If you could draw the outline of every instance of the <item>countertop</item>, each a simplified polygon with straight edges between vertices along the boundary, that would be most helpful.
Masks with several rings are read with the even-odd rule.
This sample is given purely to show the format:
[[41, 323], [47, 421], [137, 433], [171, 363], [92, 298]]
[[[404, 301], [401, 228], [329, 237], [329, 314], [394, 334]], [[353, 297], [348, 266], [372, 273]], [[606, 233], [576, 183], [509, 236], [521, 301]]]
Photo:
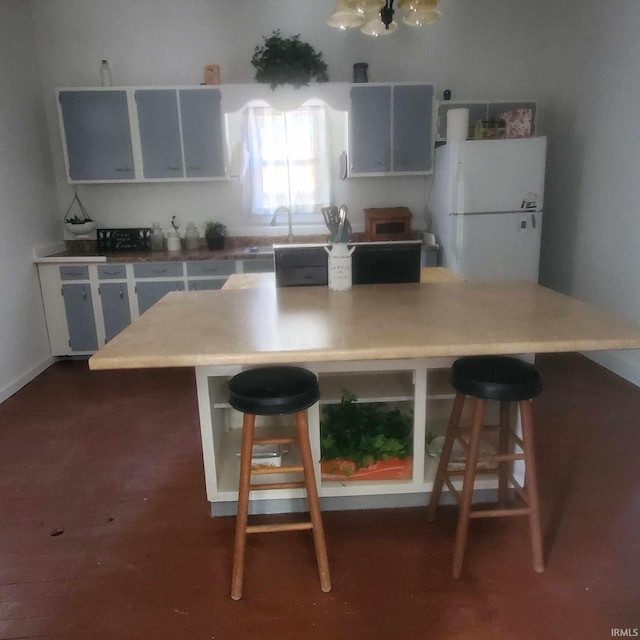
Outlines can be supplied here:
[[[66, 250], [35, 258], [34, 262], [43, 264], [50, 263], [89, 263], [114, 262], [119, 263], [210, 260], [223, 260], [230, 259], [237, 260], [270, 259], [273, 253], [251, 252], [246, 250], [255, 247], [259, 247], [267, 251], [277, 244], [288, 244], [285, 238], [276, 237], [272, 238], [243, 236], [243, 237], [228, 237], [226, 249], [218, 250], [210, 250], [203, 245], [198, 250], [162, 251], [98, 251], [96, 241], [90, 240], [77, 240], [68, 242]], [[327, 244], [327, 235], [317, 235], [315, 236], [300, 236], [295, 243], [304, 246], [311, 244]], [[351, 242], [362, 242], [362, 238], [356, 234]]]
[[[222, 288], [225, 290], [234, 290], [249, 289], [259, 287], [275, 287], [275, 273], [252, 273], [250, 274], [233, 274], [229, 276]], [[427, 267], [421, 269], [421, 283], [450, 282], [460, 281], [463, 279], [446, 268], [440, 267]]]
[[196, 250], [166, 251], [121, 251], [113, 252], [92, 250], [88, 251], [80, 251], [76, 249], [67, 250], [47, 256], [36, 258], [34, 262], [43, 264], [50, 263], [77, 263], [110, 262], [115, 263], [148, 262], [181, 261], [233, 259], [268, 259], [273, 254], [253, 253], [246, 253], [247, 246], [212, 251], [205, 248]]
[[522, 282], [463, 282], [375, 285], [360, 285], [346, 292], [334, 292], [325, 287], [279, 288], [264, 286], [248, 289], [170, 293], [91, 357], [89, 363], [90, 369], [103, 369], [222, 365], [249, 365], [474, 355], [562, 352], [640, 348], [640, 329], [586, 304], [535, 284]]

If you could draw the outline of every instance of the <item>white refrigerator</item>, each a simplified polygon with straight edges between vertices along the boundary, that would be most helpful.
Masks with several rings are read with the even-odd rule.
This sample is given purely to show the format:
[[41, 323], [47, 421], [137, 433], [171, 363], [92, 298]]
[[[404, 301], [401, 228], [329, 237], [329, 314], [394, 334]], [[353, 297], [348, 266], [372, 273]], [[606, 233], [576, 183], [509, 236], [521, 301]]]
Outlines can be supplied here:
[[431, 230], [440, 246], [441, 265], [456, 273], [473, 280], [519, 280], [538, 281], [541, 231], [542, 227], [546, 146], [546, 137], [533, 138], [454, 142], [436, 148], [434, 177], [428, 207], [431, 219]]

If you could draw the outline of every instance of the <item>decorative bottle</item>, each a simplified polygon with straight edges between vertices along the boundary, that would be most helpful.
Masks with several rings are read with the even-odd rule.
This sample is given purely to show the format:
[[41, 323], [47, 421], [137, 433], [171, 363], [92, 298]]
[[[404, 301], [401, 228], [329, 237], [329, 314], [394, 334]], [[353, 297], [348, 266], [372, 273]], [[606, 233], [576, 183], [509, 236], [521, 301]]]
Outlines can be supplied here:
[[199, 242], [200, 238], [198, 229], [194, 222], [189, 222], [187, 225], [185, 235], [185, 247], [187, 251], [195, 250], [199, 249]]
[[110, 87], [113, 85], [112, 74], [107, 60], [101, 60], [100, 71], [101, 86], [106, 87]]
[[152, 251], [162, 251], [164, 248], [164, 235], [161, 228], [159, 223], [153, 223], [151, 235], [151, 247]]

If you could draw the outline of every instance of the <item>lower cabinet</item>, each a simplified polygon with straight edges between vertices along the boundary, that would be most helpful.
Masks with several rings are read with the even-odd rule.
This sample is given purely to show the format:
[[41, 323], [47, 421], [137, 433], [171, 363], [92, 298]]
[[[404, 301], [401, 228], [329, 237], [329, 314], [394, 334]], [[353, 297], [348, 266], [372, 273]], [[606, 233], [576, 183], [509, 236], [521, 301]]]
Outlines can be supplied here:
[[184, 281], [152, 281], [144, 282], [138, 281], [136, 284], [136, 290], [139, 314], [142, 314], [171, 291], [185, 291]]
[[215, 290], [221, 289], [226, 281], [226, 279], [219, 278], [217, 279], [192, 279], [188, 280], [188, 291]]
[[252, 258], [244, 260], [227, 259], [183, 261], [115, 263], [111, 262], [93, 263], [37, 263], [51, 350], [53, 356], [90, 355], [112, 339], [134, 320], [171, 291], [199, 291], [220, 289], [230, 275], [239, 271], [248, 272], [273, 270], [273, 261]]
[[86, 283], [68, 283], [62, 285], [61, 289], [64, 305], [69, 336], [69, 350], [78, 352], [95, 351], [98, 347], [98, 340], [90, 285]]
[[104, 324], [105, 338], [105, 342], [109, 341], [123, 329], [131, 323], [131, 314], [127, 283], [126, 282], [112, 283], [100, 283], [99, 290], [102, 306], [102, 315]]

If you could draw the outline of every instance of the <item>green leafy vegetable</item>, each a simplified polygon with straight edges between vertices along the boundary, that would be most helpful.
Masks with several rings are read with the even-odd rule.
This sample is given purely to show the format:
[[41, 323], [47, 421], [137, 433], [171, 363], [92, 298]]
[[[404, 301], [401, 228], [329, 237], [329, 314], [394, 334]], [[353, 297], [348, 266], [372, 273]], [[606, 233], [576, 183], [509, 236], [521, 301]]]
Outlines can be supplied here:
[[357, 403], [357, 397], [352, 393], [344, 389], [340, 404], [324, 405], [321, 420], [321, 450], [322, 460], [341, 458], [353, 461], [357, 468], [365, 467], [376, 461], [392, 458], [406, 458], [412, 454], [412, 417], [404, 414], [399, 410], [382, 403]]

